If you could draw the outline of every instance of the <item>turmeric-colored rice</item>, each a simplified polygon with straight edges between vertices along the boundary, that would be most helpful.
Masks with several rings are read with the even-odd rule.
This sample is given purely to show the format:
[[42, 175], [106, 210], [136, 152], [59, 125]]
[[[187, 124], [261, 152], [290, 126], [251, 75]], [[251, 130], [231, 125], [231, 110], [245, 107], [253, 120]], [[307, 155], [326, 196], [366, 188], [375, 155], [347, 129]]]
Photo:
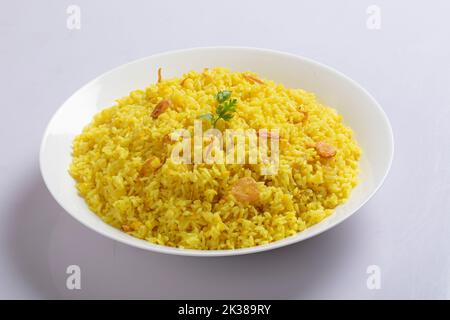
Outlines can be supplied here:
[[[357, 181], [360, 150], [352, 135], [352, 131], [342, 123], [342, 117], [333, 109], [319, 103], [314, 94], [300, 89], [291, 89], [260, 77], [253, 72], [233, 72], [224, 68], [213, 68], [200, 72], [192, 71], [179, 78], [163, 79], [143, 90], [132, 91], [128, 97], [117, 100], [117, 104], [99, 112], [73, 143], [73, 161], [69, 170], [76, 183], [78, 191], [93, 212], [107, 223], [133, 236], [161, 245], [202, 250], [243, 248], [265, 244], [294, 235], [319, 222], [331, 214], [336, 206], [346, 201]], [[262, 175], [260, 164], [176, 164], [169, 158], [175, 143], [166, 139], [175, 129], [186, 128], [192, 133], [194, 121], [201, 115], [216, 110], [215, 94], [222, 90], [230, 90], [237, 101], [237, 109], [232, 120], [218, 122], [218, 128], [244, 129], [255, 128], [279, 129], [280, 143], [279, 167], [276, 175]], [[231, 191], [236, 182], [247, 176], [256, 181], [258, 199], [252, 203], [240, 202]], [[155, 118], [151, 116], [156, 105], [163, 99], [170, 100], [171, 105]], [[336, 150], [324, 157], [316, 146], [324, 141]]]

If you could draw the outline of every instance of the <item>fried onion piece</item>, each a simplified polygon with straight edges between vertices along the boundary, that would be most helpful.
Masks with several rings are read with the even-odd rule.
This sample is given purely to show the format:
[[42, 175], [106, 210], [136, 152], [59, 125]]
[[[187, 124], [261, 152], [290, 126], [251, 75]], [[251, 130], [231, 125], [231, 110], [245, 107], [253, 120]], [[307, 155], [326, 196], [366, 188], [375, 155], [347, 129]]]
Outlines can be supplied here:
[[336, 153], [336, 148], [332, 145], [324, 141], [320, 141], [316, 143], [315, 148], [318, 154], [323, 158], [332, 158]]
[[121, 229], [125, 232], [129, 232], [134, 231], [132, 227], [126, 224], [125, 224], [121, 226]]
[[265, 83], [261, 80], [251, 75], [245, 74], [243, 74], [243, 77], [248, 81], [252, 83], [256, 83], [263, 84]]
[[154, 156], [150, 156], [144, 163], [141, 168], [139, 172], [139, 175], [142, 176], [146, 176], [152, 173], [154, 173], [165, 163], [158, 158], [159, 157]]
[[151, 115], [154, 119], [158, 118], [160, 114], [167, 110], [168, 107], [172, 104], [170, 100], [163, 99], [156, 105]]
[[231, 189], [231, 193], [237, 201], [242, 202], [249, 203], [253, 203], [259, 199], [259, 192], [256, 181], [250, 177], [245, 177], [240, 179], [233, 185]]
[[162, 67], [158, 68], [157, 75], [158, 75], [157, 82], [158, 83], [160, 83], [162, 80], [162, 68], [160, 68]]

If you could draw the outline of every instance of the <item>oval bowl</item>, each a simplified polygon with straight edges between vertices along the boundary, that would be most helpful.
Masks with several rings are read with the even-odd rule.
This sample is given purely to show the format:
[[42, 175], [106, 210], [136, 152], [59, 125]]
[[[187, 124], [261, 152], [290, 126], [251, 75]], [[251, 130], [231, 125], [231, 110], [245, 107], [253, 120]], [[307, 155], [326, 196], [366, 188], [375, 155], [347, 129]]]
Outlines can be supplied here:
[[[222, 256], [246, 254], [270, 250], [302, 241], [330, 229], [349, 217], [370, 199], [382, 184], [389, 170], [393, 155], [393, 135], [389, 121], [383, 110], [371, 95], [357, 83], [341, 73], [329, 67], [306, 58], [286, 53], [263, 49], [232, 47], [211, 47], [190, 49], [158, 54], [131, 62], [116, 68], [94, 79], [73, 94], [59, 109], [52, 118], [45, 131], [40, 150], [40, 167], [43, 178], [49, 190], [58, 203], [70, 214], [81, 223], [102, 235], [123, 243], [146, 250], [169, 254], [193, 256]], [[319, 101], [336, 109], [343, 117], [344, 123], [353, 129], [354, 135], [362, 150], [362, 156], [360, 162], [360, 182], [354, 190], [346, 203], [337, 207], [332, 215], [319, 223], [293, 236], [268, 244], [249, 248], [229, 250], [203, 250], [181, 249], [153, 244], [133, 237], [112, 227], [104, 222], [88, 208], [83, 198], [79, 196], [75, 187], [75, 182], [68, 173], [68, 168], [71, 161], [71, 149], [72, 141], [101, 109], [111, 106], [117, 98], [128, 95], [130, 91], [140, 88], [144, 88], [156, 80], [157, 68], [162, 67], [165, 77], [179, 76], [186, 72], [215, 66], [227, 67], [234, 71], [253, 71], [266, 78], [293, 88], [300, 88], [316, 93]]]

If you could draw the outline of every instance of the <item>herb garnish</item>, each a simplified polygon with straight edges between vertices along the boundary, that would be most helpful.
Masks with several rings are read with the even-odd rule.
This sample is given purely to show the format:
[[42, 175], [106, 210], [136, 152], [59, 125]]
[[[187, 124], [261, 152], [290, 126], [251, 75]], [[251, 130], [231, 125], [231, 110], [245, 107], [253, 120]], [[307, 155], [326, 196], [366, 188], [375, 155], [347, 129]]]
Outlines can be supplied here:
[[224, 121], [228, 121], [232, 119], [234, 115], [233, 113], [236, 112], [236, 108], [237, 100], [235, 99], [230, 99], [231, 95], [231, 91], [225, 90], [217, 93], [215, 97], [218, 103], [215, 114], [211, 113], [204, 114], [199, 117], [201, 119], [207, 120], [211, 122], [213, 127], [215, 128], [217, 123], [219, 119], [223, 119]]

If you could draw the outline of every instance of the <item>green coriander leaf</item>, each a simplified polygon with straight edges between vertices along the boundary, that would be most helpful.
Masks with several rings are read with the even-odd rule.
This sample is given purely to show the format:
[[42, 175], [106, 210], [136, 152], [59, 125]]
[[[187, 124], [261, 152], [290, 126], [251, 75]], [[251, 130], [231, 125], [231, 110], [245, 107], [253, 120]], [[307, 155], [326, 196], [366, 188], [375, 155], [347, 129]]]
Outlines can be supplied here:
[[216, 95], [216, 100], [220, 103], [222, 103], [229, 99], [231, 96], [231, 91], [227, 90], [225, 90], [218, 92]]
[[237, 99], [230, 99], [231, 95], [231, 91], [227, 90], [219, 91], [215, 96], [218, 103], [217, 108], [216, 106], [215, 114], [210, 113], [204, 114], [199, 116], [199, 118], [205, 120], [210, 121], [213, 127], [215, 128], [217, 123], [220, 119], [227, 121], [231, 120], [234, 116], [234, 112], [236, 112]]
[[226, 121], [228, 121], [232, 119], [234, 115], [230, 113], [231, 114], [226, 114], [222, 115], [222, 116], [221, 118]]
[[223, 104], [219, 104], [216, 108], [216, 114], [219, 115], [223, 113], [224, 111], [224, 106]]
[[[220, 115], [221, 114], [229, 112], [234, 112], [236, 111], [236, 107], [237, 101], [236, 99], [232, 99], [234, 100], [227, 101], [222, 104], [220, 110]], [[219, 111], [219, 109], [217, 109], [218, 111]]]

